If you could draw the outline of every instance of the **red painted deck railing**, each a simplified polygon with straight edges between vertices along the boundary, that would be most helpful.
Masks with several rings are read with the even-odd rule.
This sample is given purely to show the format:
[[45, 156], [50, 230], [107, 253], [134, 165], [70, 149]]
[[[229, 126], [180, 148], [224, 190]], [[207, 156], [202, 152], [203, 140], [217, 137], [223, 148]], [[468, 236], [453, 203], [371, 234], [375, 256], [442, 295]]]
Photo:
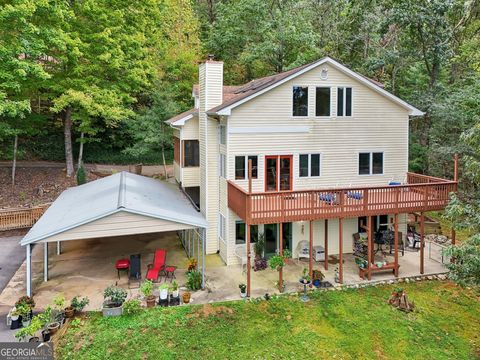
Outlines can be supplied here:
[[313, 220], [343, 217], [351, 217], [399, 213], [418, 212], [444, 209], [448, 202], [450, 193], [456, 191], [457, 182], [417, 174], [407, 173], [407, 185], [388, 186], [352, 187], [345, 188], [255, 193], [249, 194], [229, 180], [228, 185], [228, 197], [229, 207], [241, 218], [251, 224], [271, 223]]

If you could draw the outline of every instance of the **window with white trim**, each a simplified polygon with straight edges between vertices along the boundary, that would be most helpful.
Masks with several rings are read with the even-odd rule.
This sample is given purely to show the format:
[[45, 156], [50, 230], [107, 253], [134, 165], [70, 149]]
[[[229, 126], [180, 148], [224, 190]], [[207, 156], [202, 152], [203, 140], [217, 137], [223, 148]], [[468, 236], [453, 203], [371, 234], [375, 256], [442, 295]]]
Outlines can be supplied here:
[[292, 115], [295, 116], [308, 116], [308, 87], [304, 86], [293, 86], [293, 98]]
[[316, 90], [316, 107], [315, 114], [317, 117], [320, 116], [330, 116], [330, 88], [328, 87], [317, 87]]
[[226, 220], [224, 216], [220, 213], [219, 214], [219, 226], [218, 235], [221, 240], [225, 240], [226, 232]]
[[383, 174], [383, 152], [365, 152], [363, 153], [359, 153], [359, 175], [379, 175]]
[[257, 179], [258, 175], [258, 156], [235, 156], [235, 179], [239, 180], [242, 179], [248, 179], [248, 161], [252, 159], [252, 179]]
[[352, 88], [350, 87], [338, 87], [337, 90], [337, 116], [352, 116]]
[[225, 178], [226, 178], [226, 155], [224, 154], [220, 154], [219, 157], [219, 176]]
[[320, 154], [299, 154], [299, 177], [316, 177], [320, 176], [320, 166], [321, 158]]
[[226, 126], [221, 124], [219, 126], [219, 143], [223, 145], [226, 145], [226, 137], [227, 139], [226, 132]]

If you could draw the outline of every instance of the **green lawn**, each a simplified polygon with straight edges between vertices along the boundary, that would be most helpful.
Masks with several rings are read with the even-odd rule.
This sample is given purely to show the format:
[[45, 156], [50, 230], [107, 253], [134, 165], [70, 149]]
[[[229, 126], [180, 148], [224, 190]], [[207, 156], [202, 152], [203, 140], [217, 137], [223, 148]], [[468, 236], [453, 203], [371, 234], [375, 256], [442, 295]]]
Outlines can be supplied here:
[[104, 318], [98, 313], [92, 313], [76, 328], [71, 327], [56, 346], [58, 359], [282, 359], [480, 359], [480, 295], [478, 291], [462, 289], [451, 283], [434, 281], [417, 283], [403, 284], [417, 308], [416, 312], [407, 314], [393, 308], [386, 302], [394, 286], [371, 287], [355, 290], [331, 291], [312, 294], [313, 301], [304, 304], [292, 295], [258, 303], [233, 302], [201, 306], [184, 306], [172, 308], [156, 308], [132, 317]]

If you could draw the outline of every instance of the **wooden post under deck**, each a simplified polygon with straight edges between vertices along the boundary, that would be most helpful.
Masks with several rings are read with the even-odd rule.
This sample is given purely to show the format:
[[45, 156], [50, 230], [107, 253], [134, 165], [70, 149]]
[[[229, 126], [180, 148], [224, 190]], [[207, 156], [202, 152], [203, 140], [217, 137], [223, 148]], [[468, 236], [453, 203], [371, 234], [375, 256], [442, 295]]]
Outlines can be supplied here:
[[421, 242], [420, 249], [420, 273], [423, 274], [424, 274], [424, 229], [424, 214], [422, 211], [420, 219], [420, 238]]
[[343, 281], [343, 218], [339, 218], [339, 281], [342, 285]]
[[311, 219], [309, 223], [310, 232], [309, 251], [310, 256], [309, 261], [309, 273], [311, 279], [313, 275], [313, 255], [314, 257], [313, 250], [313, 222]]
[[[279, 224], [279, 255], [282, 256], [283, 256], [283, 224], [281, 221]], [[279, 274], [279, 291], [282, 292], [283, 286], [283, 267], [280, 267]]]
[[325, 223], [324, 238], [324, 254], [325, 258], [324, 265], [325, 270], [328, 270], [328, 219], [325, 219]]
[[398, 258], [399, 260], [398, 253], [398, 246], [399, 242], [398, 235], [398, 214], [394, 214], [394, 263], [395, 267], [394, 272], [395, 277], [399, 277], [399, 271]]
[[367, 266], [368, 274], [368, 280], [371, 280], [371, 273], [372, 255], [372, 245], [373, 247], [372, 240], [372, 220], [371, 216], [367, 216], [367, 225], [368, 229], [367, 233], [368, 237], [367, 247], [368, 255], [367, 253], [368, 263], [368, 268]]
[[[246, 221], [246, 242], [247, 250], [246, 248], [247, 256], [247, 297], [250, 297], [251, 289], [251, 262], [250, 239], [250, 225], [248, 221]], [[248, 160], [248, 193], [251, 194], [252, 192], [252, 160]], [[247, 205], [247, 214], [249, 214], [249, 199], [248, 198]]]

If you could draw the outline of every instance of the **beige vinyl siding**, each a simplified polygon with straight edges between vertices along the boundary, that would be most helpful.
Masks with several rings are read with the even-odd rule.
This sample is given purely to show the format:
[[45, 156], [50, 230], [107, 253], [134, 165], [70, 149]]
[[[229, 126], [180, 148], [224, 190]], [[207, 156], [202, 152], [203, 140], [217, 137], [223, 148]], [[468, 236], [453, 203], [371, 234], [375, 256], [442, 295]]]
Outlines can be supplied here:
[[200, 186], [200, 167], [185, 167], [183, 168], [182, 169], [182, 186], [185, 187], [195, 187]]
[[[264, 191], [264, 155], [293, 155], [293, 190], [313, 188], [371, 184], [386, 185], [391, 178], [403, 182], [408, 165], [408, 111], [395, 103], [332, 67], [326, 65], [306, 73], [232, 110], [232, 114], [228, 119], [229, 127], [228, 142], [228, 178], [234, 179], [234, 163], [233, 159], [235, 155], [252, 154], [252, 148], [259, 156], [259, 174], [258, 179], [253, 180], [253, 192]], [[384, 152], [384, 174], [370, 176], [358, 175], [358, 152]], [[303, 153], [321, 153], [321, 176], [317, 178], [298, 178], [298, 156]], [[300, 118], [292, 116], [292, 88], [295, 85], [309, 86], [309, 116]], [[336, 117], [336, 94], [338, 86], [352, 87], [353, 99], [353, 117]], [[331, 117], [315, 117], [315, 86], [324, 87], [331, 87]], [[320, 80], [321, 68], [328, 67], [328, 80]], [[247, 180], [235, 182], [246, 189]], [[250, 133], [235, 133], [235, 129], [246, 129]], [[278, 129], [290, 129], [285, 133], [279, 133]], [[255, 128], [262, 128], [262, 132], [255, 133]]]
[[48, 238], [47, 242], [107, 237], [140, 233], [149, 233], [171, 231], [194, 228], [191, 226], [177, 223], [165, 220], [126, 212], [122, 211], [66, 231]]
[[182, 128], [182, 140], [195, 140], [199, 139], [199, 123], [198, 116], [194, 116], [194, 117], [187, 121], [185, 123]]
[[218, 156], [218, 132], [217, 127], [218, 123], [215, 119], [208, 117], [205, 111], [218, 105], [222, 102], [223, 93], [223, 64], [218, 62], [209, 62], [200, 65], [199, 78], [200, 89], [199, 114], [200, 163], [200, 196], [201, 210], [208, 222], [206, 250], [207, 254], [215, 253], [218, 249], [218, 223], [219, 201]]

